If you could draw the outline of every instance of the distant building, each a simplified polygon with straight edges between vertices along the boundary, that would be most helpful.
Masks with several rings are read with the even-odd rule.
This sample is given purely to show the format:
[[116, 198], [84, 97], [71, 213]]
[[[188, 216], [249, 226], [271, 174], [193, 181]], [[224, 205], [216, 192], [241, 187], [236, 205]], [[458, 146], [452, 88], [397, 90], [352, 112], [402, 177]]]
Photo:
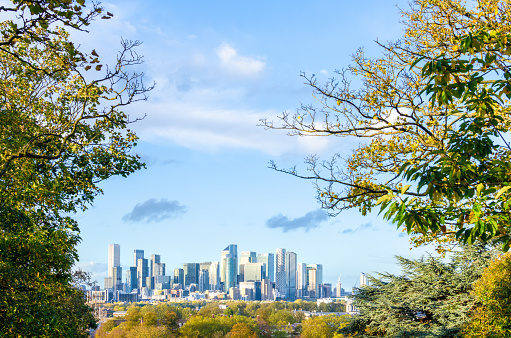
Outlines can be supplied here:
[[260, 263], [264, 263], [266, 266], [266, 274], [264, 278], [265, 279], [269, 279], [273, 284], [275, 281], [275, 258], [274, 254], [270, 253], [261, 253], [257, 255], [257, 262]]
[[109, 244], [108, 257], [108, 277], [114, 277], [113, 274], [113, 268], [118, 267], [120, 267], [120, 245], [118, 244]]
[[[151, 255], [149, 270], [149, 276], [153, 277], [157, 275], [158, 275], [156, 270], [157, 268], [157, 264], [160, 264], [161, 262], [161, 256], [156, 254], [152, 254], [154, 255]], [[164, 275], [164, 272], [163, 274], [160, 275]], [[161, 270], [161, 265], [160, 268]]]
[[220, 275], [221, 281], [224, 286], [224, 291], [228, 291], [237, 284], [238, 266], [238, 262], [237, 245], [232, 244], [227, 247], [221, 252], [220, 271]]
[[360, 287], [362, 287], [368, 285], [369, 285], [368, 282], [367, 277], [363, 271], [360, 275]]
[[307, 283], [308, 279], [307, 272], [307, 267], [306, 263], [298, 263], [297, 266], [297, 278], [296, 282], [297, 296], [298, 298], [302, 298], [308, 295], [307, 290]]
[[175, 269], [174, 268], [173, 284], [181, 284], [183, 287], [184, 285], [184, 270], [179, 268]]
[[220, 290], [220, 265], [219, 261], [214, 261], [216, 262], [211, 262], [211, 264], [209, 268], [209, 282], [210, 284], [209, 289], [212, 290]]
[[137, 268], [136, 266], [132, 266], [127, 272], [126, 270], [126, 292], [130, 292], [133, 290], [138, 289], [137, 282]]
[[266, 266], [265, 264], [261, 262], [256, 262], [258, 263], [245, 263], [244, 266], [245, 271], [244, 275], [244, 281], [247, 282], [259, 282], [265, 279], [266, 271]]
[[341, 298], [343, 296], [342, 293], [342, 292], [341, 275], [340, 273], [338, 281], [336, 285], [336, 298]]
[[185, 287], [190, 285], [191, 284], [198, 284], [199, 273], [199, 269], [200, 267], [199, 263], [184, 263], [183, 265], [184, 277], [184, 285]]
[[138, 260], [142, 258], [144, 258], [144, 250], [140, 250], [136, 249], [135, 251], [134, 249], [134, 264], [132, 264], [136, 267], [138, 267]]
[[242, 282], [245, 281], [244, 274], [244, 268], [245, 264], [250, 263], [256, 262], [257, 259], [256, 252], [248, 251], [244, 251], [239, 253], [239, 277], [238, 282]]
[[146, 283], [148, 275], [149, 275], [148, 260], [144, 258], [139, 258], [136, 265], [137, 269], [137, 285], [139, 290], [146, 286], [147, 284]]
[[285, 263], [285, 259], [286, 249], [278, 248], [276, 250], [275, 279], [275, 288], [278, 292], [281, 297], [285, 297], [286, 291], [286, 282]]
[[285, 272], [286, 288], [286, 292], [285, 297], [288, 299], [296, 299], [297, 269], [297, 254], [289, 251], [285, 253]]

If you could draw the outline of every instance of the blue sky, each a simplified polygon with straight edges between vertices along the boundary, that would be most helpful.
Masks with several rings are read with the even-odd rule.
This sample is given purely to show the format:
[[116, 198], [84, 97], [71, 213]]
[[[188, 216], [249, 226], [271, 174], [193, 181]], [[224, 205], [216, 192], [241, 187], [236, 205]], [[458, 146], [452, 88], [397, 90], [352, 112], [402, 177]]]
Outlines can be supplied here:
[[92, 272], [101, 285], [106, 274], [108, 243], [121, 244], [121, 264], [126, 267], [132, 265], [133, 249], [144, 249], [147, 256], [159, 253], [169, 272], [184, 263], [219, 260], [221, 250], [230, 244], [237, 244], [239, 251], [273, 252], [280, 247], [297, 253], [299, 262], [323, 264], [325, 282], [335, 283], [341, 272], [344, 287], [349, 290], [357, 281], [360, 272], [398, 272], [393, 256], [419, 257], [426, 252], [425, 248], [411, 250], [406, 236], [374, 214], [364, 217], [354, 210], [329, 219], [319, 208], [312, 183], [267, 169], [271, 159], [283, 168], [302, 163], [306, 155], [315, 154], [325, 159], [336, 153], [346, 153], [358, 144], [350, 139], [289, 137], [284, 131], [267, 130], [257, 125], [261, 118], [273, 119], [284, 111], [293, 111], [302, 103], [314, 103], [310, 88], [303, 85], [300, 72], [317, 75], [320, 81], [325, 81], [350, 63], [350, 55], [363, 46], [369, 55], [377, 56], [380, 52], [373, 40], [385, 41], [398, 39], [402, 33], [397, 5], [406, 7], [406, 1], [361, 0], [357, 1], [123, 1], [103, 2], [103, 6], [114, 15], [114, 19], [94, 22], [88, 34], [72, 34], [85, 51], [95, 49], [105, 61], [114, 59], [121, 38], [144, 41], [138, 50], [145, 58], [145, 63], [136, 70], [145, 71], [147, 83], [157, 82], [147, 101], [139, 102], [127, 108], [132, 117], [147, 115], [145, 119], [132, 126], [141, 139], [136, 151], [147, 164], [147, 168], [126, 178], [115, 177], [101, 184], [104, 192], [90, 209], [76, 216], [81, 227], [82, 242], [78, 248], [80, 259], [79, 266]]

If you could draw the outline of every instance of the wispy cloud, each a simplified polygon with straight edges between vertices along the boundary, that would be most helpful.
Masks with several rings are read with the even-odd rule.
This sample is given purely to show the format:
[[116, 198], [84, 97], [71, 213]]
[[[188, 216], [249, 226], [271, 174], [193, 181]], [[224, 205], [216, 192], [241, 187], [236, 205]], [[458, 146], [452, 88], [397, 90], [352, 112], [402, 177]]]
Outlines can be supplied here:
[[351, 228], [345, 229], [341, 231], [338, 231], [338, 234], [343, 234], [347, 235], [348, 234], [352, 234], [361, 231], [373, 228], [375, 227], [371, 224], [373, 223], [365, 223], [355, 228]]
[[169, 201], [163, 198], [159, 201], [155, 199], [150, 199], [142, 203], [136, 205], [131, 212], [123, 216], [123, 221], [132, 222], [160, 222], [166, 219], [174, 218], [180, 216], [186, 212], [187, 208], [179, 203], [178, 201]]
[[217, 50], [217, 55], [221, 62], [222, 66], [232, 73], [235, 74], [247, 76], [252, 76], [256, 75], [260, 73], [265, 69], [266, 63], [253, 57], [241, 56], [233, 47], [226, 43], [223, 43]]
[[319, 210], [309, 212], [303, 216], [295, 219], [291, 219], [281, 214], [272, 217], [266, 221], [266, 226], [269, 228], [281, 228], [283, 232], [287, 232], [291, 230], [302, 228], [307, 232], [313, 228], [319, 227], [322, 222], [326, 221], [328, 217], [327, 213], [323, 210], [319, 209]]

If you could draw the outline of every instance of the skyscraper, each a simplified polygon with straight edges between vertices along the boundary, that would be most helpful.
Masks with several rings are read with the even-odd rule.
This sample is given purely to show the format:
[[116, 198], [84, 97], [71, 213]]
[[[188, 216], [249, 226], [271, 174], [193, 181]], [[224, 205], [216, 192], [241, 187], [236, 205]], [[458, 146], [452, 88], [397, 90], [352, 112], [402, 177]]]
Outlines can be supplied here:
[[108, 277], [113, 277], [114, 271], [113, 273], [113, 268], [120, 267], [120, 245], [118, 244], [109, 244], [108, 257]]
[[184, 286], [187, 286], [191, 284], [198, 284], [200, 263], [184, 263], [183, 265], [184, 277]]
[[259, 282], [265, 279], [266, 270], [266, 266], [263, 262], [259, 262], [257, 263], [245, 263], [244, 266], [244, 282]]
[[307, 286], [307, 270], [306, 263], [298, 263], [297, 266], [297, 274], [296, 272], [297, 278], [296, 285], [297, 293], [297, 297], [301, 298], [302, 297], [306, 296]]
[[227, 247], [221, 252], [220, 270], [221, 276], [221, 281], [224, 285], [224, 291], [227, 292], [232, 287], [236, 286], [238, 270], [238, 262], [237, 245], [232, 244]]
[[181, 284], [181, 287], [185, 288], [184, 287], [184, 270], [179, 268], [175, 268], [177, 269], [174, 269], [174, 275], [173, 284]]
[[286, 291], [286, 298], [290, 299], [294, 299], [296, 296], [296, 288], [297, 280], [296, 282], [297, 274], [297, 254], [293, 252], [285, 252], [285, 269]]
[[279, 249], [276, 249], [276, 260], [275, 283], [275, 287], [279, 293], [281, 297], [285, 297], [286, 293], [286, 284], [285, 263], [285, 259], [286, 249], [281, 248], [277, 248]]
[[274, 254], [270, 253], [262, 253], [257, 255], [257, 262], [265, 263], [266, 267], [266, 274], [265, 279], [270, 279], [271, 283], [275, 282], [275, 258]]
[[238, 282], [242, 282], [245, 281], [244, 274], [244, 265], [247, 263], [251, 263], [256, 262], [257, 258], [256, 256], [256, 252], [248, 251], [244, 251], [240, 253], [239, 258], [239, 275], [240, 277]]
[[133, 266], [138, 267], [138, 261], [140, 258], [144, 258], [144, 250], [134, 250], [134, 262]]
[[160, 262], [160, 255], [154, 254], [152, 255], [151, 256], [150, 265], [149, 269], [150, 267], [149, 273], [150, 271], [150, 276], [153, 277], [157, 275], [155, 272], [156, 264], [159, 264]]
[[314, 298], [319, 296], [319, 285], [324, 283], [323, 282], [323, 278], [322, 264], [307, 264], [307, 282], [309, 294], [310, 297]]
[[209, 274], [210, 290], [219, 290], [220, 288], [220, 269], [219, 267], [220, 265], [218, 261], [216, 261], [211, 263], [209, 270]]
[[126, 292], [130, 293], [133, 289], [137, 289], [137, 268], [135, 267], [130, 267], [128, 271], [126, 271]]
[[140, 289], [147, 286], [147, 279], [149, 271], [148, 266], [148, 260], [144, 258], [139, 258], [137, 261], [137, 267], [136, 265], [137, 271], [137, 283], [138, 289]]

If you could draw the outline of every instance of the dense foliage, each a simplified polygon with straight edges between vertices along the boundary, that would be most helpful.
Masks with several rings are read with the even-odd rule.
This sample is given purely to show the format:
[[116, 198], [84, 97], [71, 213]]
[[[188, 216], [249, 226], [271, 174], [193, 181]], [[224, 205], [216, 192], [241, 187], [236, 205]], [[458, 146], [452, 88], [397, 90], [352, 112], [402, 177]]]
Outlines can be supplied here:
[[494, 260], [484, 272], [482, 276], [475, 284], [473, 294], [476, 298], [476, 305], [471, 311], [471, 316], [469, 324], [464, 331], [464, 337], [476, 338], [477, 337], [507, 337], [511, 336], [511, 280], [509, 277], [511, 273], [511, 256], [507, 254], [501, 256]]
[[121, 50], [113, 68], [101, 64], [97, 52], [93, 50], [89, 54], [79, 51], [64, 28], [81, 30], [103, 11], [98, 4], [93, 4], [89, 13], [83, 0], [69, 1], [14, 1], [0, 5], [0, 13], [5, 14], [4, 18], [13, 17], [0, 23], [0, 328], [2, 336], [76, 337], [87, 336], [86, 328], [95, 326], [90, 308], [86, 306], [84, 294], [76, 288], [71, 268], [77, 259], [76, 246], [80, 240], [78, 224], [70, 215], [78, 210], [86, 209], [101, 191], [97, 185], [101, 181], [115, 175], [125, 176], [142, 167], [138, 158], [130, 153], [137, 140], [136, 135], [127, 129], [131, 119], [122, 111], [123, 107], [145, 97], [146, 90], [141, 81], [141, 74], [130, 74], [125, 67], [142, 62], [133, 49], [139, 42], [122, 41]]
[[476, 297], [472, 293], [473, 285], [481, 276], [484, 270], [490, 263], [492, 258], [496, 256], [496, 252], [480, 246], [470, 246], [460, 251], [454, 252], [447, 263], [439, 257], [430, 257], [414, 260], [397, 257], [398, 263], [402, 268], [402, 275], [384, 273], [368, 277], [371, 285], [359, 288], [354, 296], [354, 303], [360, 311], [360, 315], [354, 317], [349, 326], [343, 332], [354, 334], [365, 337], [461, 337], [460, 331], [468, 324], [470, 311], [476, 303]]
[[264, 120], [262, 124], [271, 129], [284, 129], [295, 135], [350, 137], [364, 141], [345, 158], [338, 154], [330, 161], [322, 162], [314, 156], [307, 159], [308, 171], [303, 173], [295, 168], [283, 169], [273, 165], [274, 169], [316, 182], [317, 196], [323, 207], [335, 215], [345, 209], [358, 208], [364, 215], [381, 203], [387, 218], [409, 233], [416, 245], [436, 241], [442, 250], [443, 243], [497, 240], [504, 244], [503, 250], [507, 250], [509, 223], [508, 214], [510, 148], [505, 136], [511, 126], [508, 114], [511, 88], [508, 84], [511, 47], [509, 18], [511, 14], [511, 5], [508, 1], [488, 0], [416, 0], [411, 2], [408, 10], [401, 10], [405, 32], [401, 40], [380, 45], [384, 52], [380, 58], [367, 58], [362, 49], [353, 56], [354, 64], [338, 73], [339, 79], [332, 79], [322, 86], [314, 76], [303, 75], [306, 84], [313, 89], [319, 105], [302, 105], [295, 114], [283, 113], [280, 123]]

